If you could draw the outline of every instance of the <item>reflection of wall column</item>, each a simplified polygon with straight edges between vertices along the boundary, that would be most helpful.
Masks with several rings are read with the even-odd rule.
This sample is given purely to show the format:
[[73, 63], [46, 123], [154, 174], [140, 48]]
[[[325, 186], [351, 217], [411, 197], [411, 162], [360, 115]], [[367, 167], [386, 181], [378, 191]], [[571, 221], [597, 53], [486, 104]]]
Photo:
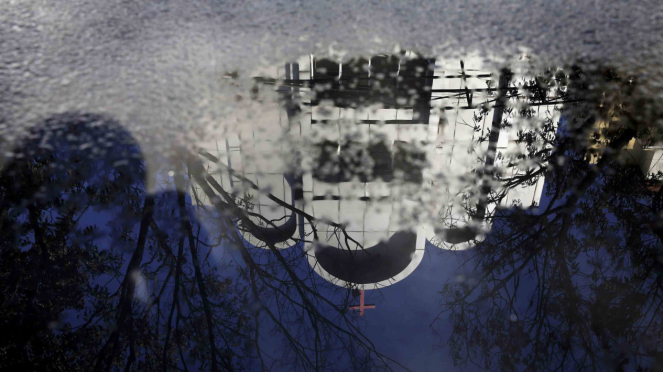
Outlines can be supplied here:
[[480, 199], [477, 205], [477, 210], [473, 219], [479, 223], [483, 223], [486, 215], [487, 203], [487, 199], [490, 193], [491, 189], [490, 185], [495, 172], [494, 171], [495, 160], [497, 156], [497, 144], [500, 136], [500, 132], [502, 124], [503, 113], [507, 103], [507, 90], [512, 73], [505, 69], [500, 72], [498, 91], [498, 95], [494, 106], [491, 130], [485, 162], [484, 169], [481, 173], [483, 179], [480, 191]]

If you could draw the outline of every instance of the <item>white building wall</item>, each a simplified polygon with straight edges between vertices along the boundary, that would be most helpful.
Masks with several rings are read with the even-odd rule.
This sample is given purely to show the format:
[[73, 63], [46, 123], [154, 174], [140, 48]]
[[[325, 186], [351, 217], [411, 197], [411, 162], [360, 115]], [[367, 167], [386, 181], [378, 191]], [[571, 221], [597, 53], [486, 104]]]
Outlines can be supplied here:
[[[413, 110], [375, 107], [360, 109], [334, 107], [323, 103], [316, 107], [302, 106], [305, 110], [297, 117], [289, 121], [285, 112], [276, 105], [265, 111], [263, 106], [251, 121], [240, 127], [236, 133], [227, 133], [224, 138], [212, 139], [202, 146], [220, 159], [221, 166], [207, 164], [211, 170], [217, 169], [216, 175], [223, 186], [241, 193], [250, 192], [257, 212], [270, 219], [281, 221], [293, 213], [268, 199], [264, 193], [270, 193], [292, 204], [290, 187], [282, 175], [290, 166], [284, 158], [293, 152], [293, 138], [303, 150], [315, 140], [341, 141], [350, 134], [367, 142], [381, 135], [392, 146], [397, 141], [414, 143], [426, 152], [428, 164], [422, 185], [383, 181], [327, 183], [314, 179], [310, 154], [304, 153], [302, 183], [304, 197], [296, 206], [315, 217], [321, 241], [334, 245], [333, 228], [324, 221], [342, 224], [350, 236], [364, 247], [369, 247], [387, 239], [402, 228], [411, 228], [417, 231], [416, 251], [411, 263], [402, 273], [384, 282], [362, 285], [361, 289], [373, 289], [392, 284], [404, 278], [414, 270], [423, 257], [426, 240], [437, 242], [443, 249], [463, 249], [471, 247], [471, 243], [457, 245], [439, 244], [440, 237], [436, 237], [430, 221], [444, 215], [448, 225], [464, 226], [472, 221], [460, 206], [461, 197], [469, 185], [460, 178], [472, 174], [484, 161], [488, 141], [478, 145], [478, 138], [487, 134], [492, 122], [493, 109], [478, 123], [474, 122], [476, 108], [470, 108], [466, 96], [441, 92], [433, 94], [431, 114], [427, 124], [360, 124], [360, 120], [410, 120], [413, 116]], [[477, 77], [491, 73], [482, 68], [481, 58], [467, 59], [462, 70], [458, 60], [445, 60], [437, 58], [434, 76], [443, 77], [433, 81], [432, 91], [443, 89], [485, 89], [487, 79], [498, 81], [495, 77]], [[504, 205], [517, 201], [524, 208], [539, 202], [544, 182], [543, 176], [536, 185], [508, 190]], [[498, 143], [498, 152], [504, 157], [518, 150], [517, 128], [501, 131]], [[303, 248], [308, 252], [310, 265], [325, 279], [339, 285], [348, 284], [330, 274], [316, 264], [314, 244], [306, 243]], [[229, 166], [260, 187], [264, 194], [242, 186], [240, 180], [224, 171], [224, 166]], [[476, 105], [490, 98], [485, 92], [473, 92], [472, 104]], [[311, 99], [309, 88], [300, 88], [297, 93], [303, 103]], [[300, 63], [300, 79], [310, 77], [310, 64]], [[291, 247], [302, 232], [298, 228], [292, 240], [279, 244], [279, 248]], [[259, 245], [257, 239], [246, 232], [244, 237], [254, 245]], [[277, 79], [284, 79], [285, 70], [277, 70]], [[305, 222], [303, 234], [310, 233], [311, 226]], [[332, 121], [325, 125], [318, 124], [322, 120]], [[328, 200], [314, 200], [326, 195]], [[502, 165], [506, 159], [495, 162]], [[305, 57], [301, 62], [311, 61]]]

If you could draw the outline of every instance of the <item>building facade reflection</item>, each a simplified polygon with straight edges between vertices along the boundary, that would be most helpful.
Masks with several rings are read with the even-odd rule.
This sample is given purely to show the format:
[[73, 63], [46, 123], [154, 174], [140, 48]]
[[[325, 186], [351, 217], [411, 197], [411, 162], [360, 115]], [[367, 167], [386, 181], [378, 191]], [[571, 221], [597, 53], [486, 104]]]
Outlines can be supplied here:
[[[468, 249], [483, 239], [490, 229], [490, 224], [475, 218], [486, 176], [484, 172], [493, 115], [497, 108], [496, 74], [482, 68], [482, 61], [477, 58], [463, 61], [425, 58], [409, 51], [394, 55], [382, 55], [340, 63], [310, 56], [276, 69], [273, 76], [262, 77], [259, 81], [276, 84], [281, 103], [253, 115], [253, 120], [220, 138], [210, 139], [201, 149], [217, 161], [207, 163], [208, 170], [226, 190], [233, 190], [259, 227], [258, 237], [239, 227], [246, 244], [252, 247], [265, 247], [265, 240], [280, 249], [304, 249], [310, 265], [322, 278], [336, 285], [369, 290], [389, 286], [402, 280], [414, 271], [421, 261], [427, 246], [449, 249]], [[504, 207], [516, 203], [525, 208], [539, 204], [545, 180], [541, 176], [536, 183], [511, 189], [500, 190], [501, 185], [492, 185], [493, 189], [505, 194], [501, 201]], [[507, 126], [499, 131], [491, 163], [498, 167], [509, 161], [509, 154], [518, 151], [517, 126]], [[557, 116], [556, 105], [537, 105], [533, 116]], [[524, 168], [507, 167], [510, 177], [541, 165], [531, 164]], [[483, 207], [487, 216], [494, 212], [496, 205], [490, 204]]]

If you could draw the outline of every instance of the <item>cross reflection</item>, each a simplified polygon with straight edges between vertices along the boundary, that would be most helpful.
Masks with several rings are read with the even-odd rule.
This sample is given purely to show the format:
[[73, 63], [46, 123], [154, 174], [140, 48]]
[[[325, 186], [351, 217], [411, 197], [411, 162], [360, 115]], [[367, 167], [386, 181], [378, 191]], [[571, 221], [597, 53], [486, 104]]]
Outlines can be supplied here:
[[363, 317], [364, 313], [364, 309], [374, 309], [376, 305], [372, 304], [365, 304], [365, 291], [361, 289], [360, 294], [360, 304], [357, 306], [349, 306], [350, 311], [351, 310], [359, 310], [360, 312], [360, 317]]

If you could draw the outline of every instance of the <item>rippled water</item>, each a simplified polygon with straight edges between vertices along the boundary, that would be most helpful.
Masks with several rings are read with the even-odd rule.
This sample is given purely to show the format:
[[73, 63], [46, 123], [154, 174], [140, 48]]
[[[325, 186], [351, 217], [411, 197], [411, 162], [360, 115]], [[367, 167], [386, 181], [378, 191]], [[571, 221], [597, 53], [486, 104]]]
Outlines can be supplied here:
[[[0, 157], [0, 332], [0, 368], [8, 370], [197, 370], [332, 371], [480, 369], [512, 371], [659, 370], [663, 369], [663, 323], [661, 318], [663, 141], [655, 80], [608, 59], [544, 60], [525, 53], [490, 59], [477, 55], [430, 54], [396, 47], [393, 52], [335, 53], [269, 58], [263, 63], [215, 75], [196, 74], [189, 88], [201, 94], [187, 98], [161, 87], [155, 97], [138, 84], [98, 91], [77, 81], [75, 63], [71, 62], [71, 89], [46, 84], [33, 94], [30, 89], [5, 89], [1, 121], [3, 151]], [[139, 31], [118, 18], [104, 26], [121, 43], [132, 43]], [[176, 75], [145, 70], [162, 87]], [[181, 57], [155, 54], [158, 66]], [[118, 67], [117, 76], [131, 82], [131, 72]], [[87, 91], [79, 106], [66, 101]], [[168, 119], [197, 118], [174, 125]], [[38, 102], [32, 110], [26, 104], [31, 96]], [[167, 117], [160, 129], [154, 118]]]

